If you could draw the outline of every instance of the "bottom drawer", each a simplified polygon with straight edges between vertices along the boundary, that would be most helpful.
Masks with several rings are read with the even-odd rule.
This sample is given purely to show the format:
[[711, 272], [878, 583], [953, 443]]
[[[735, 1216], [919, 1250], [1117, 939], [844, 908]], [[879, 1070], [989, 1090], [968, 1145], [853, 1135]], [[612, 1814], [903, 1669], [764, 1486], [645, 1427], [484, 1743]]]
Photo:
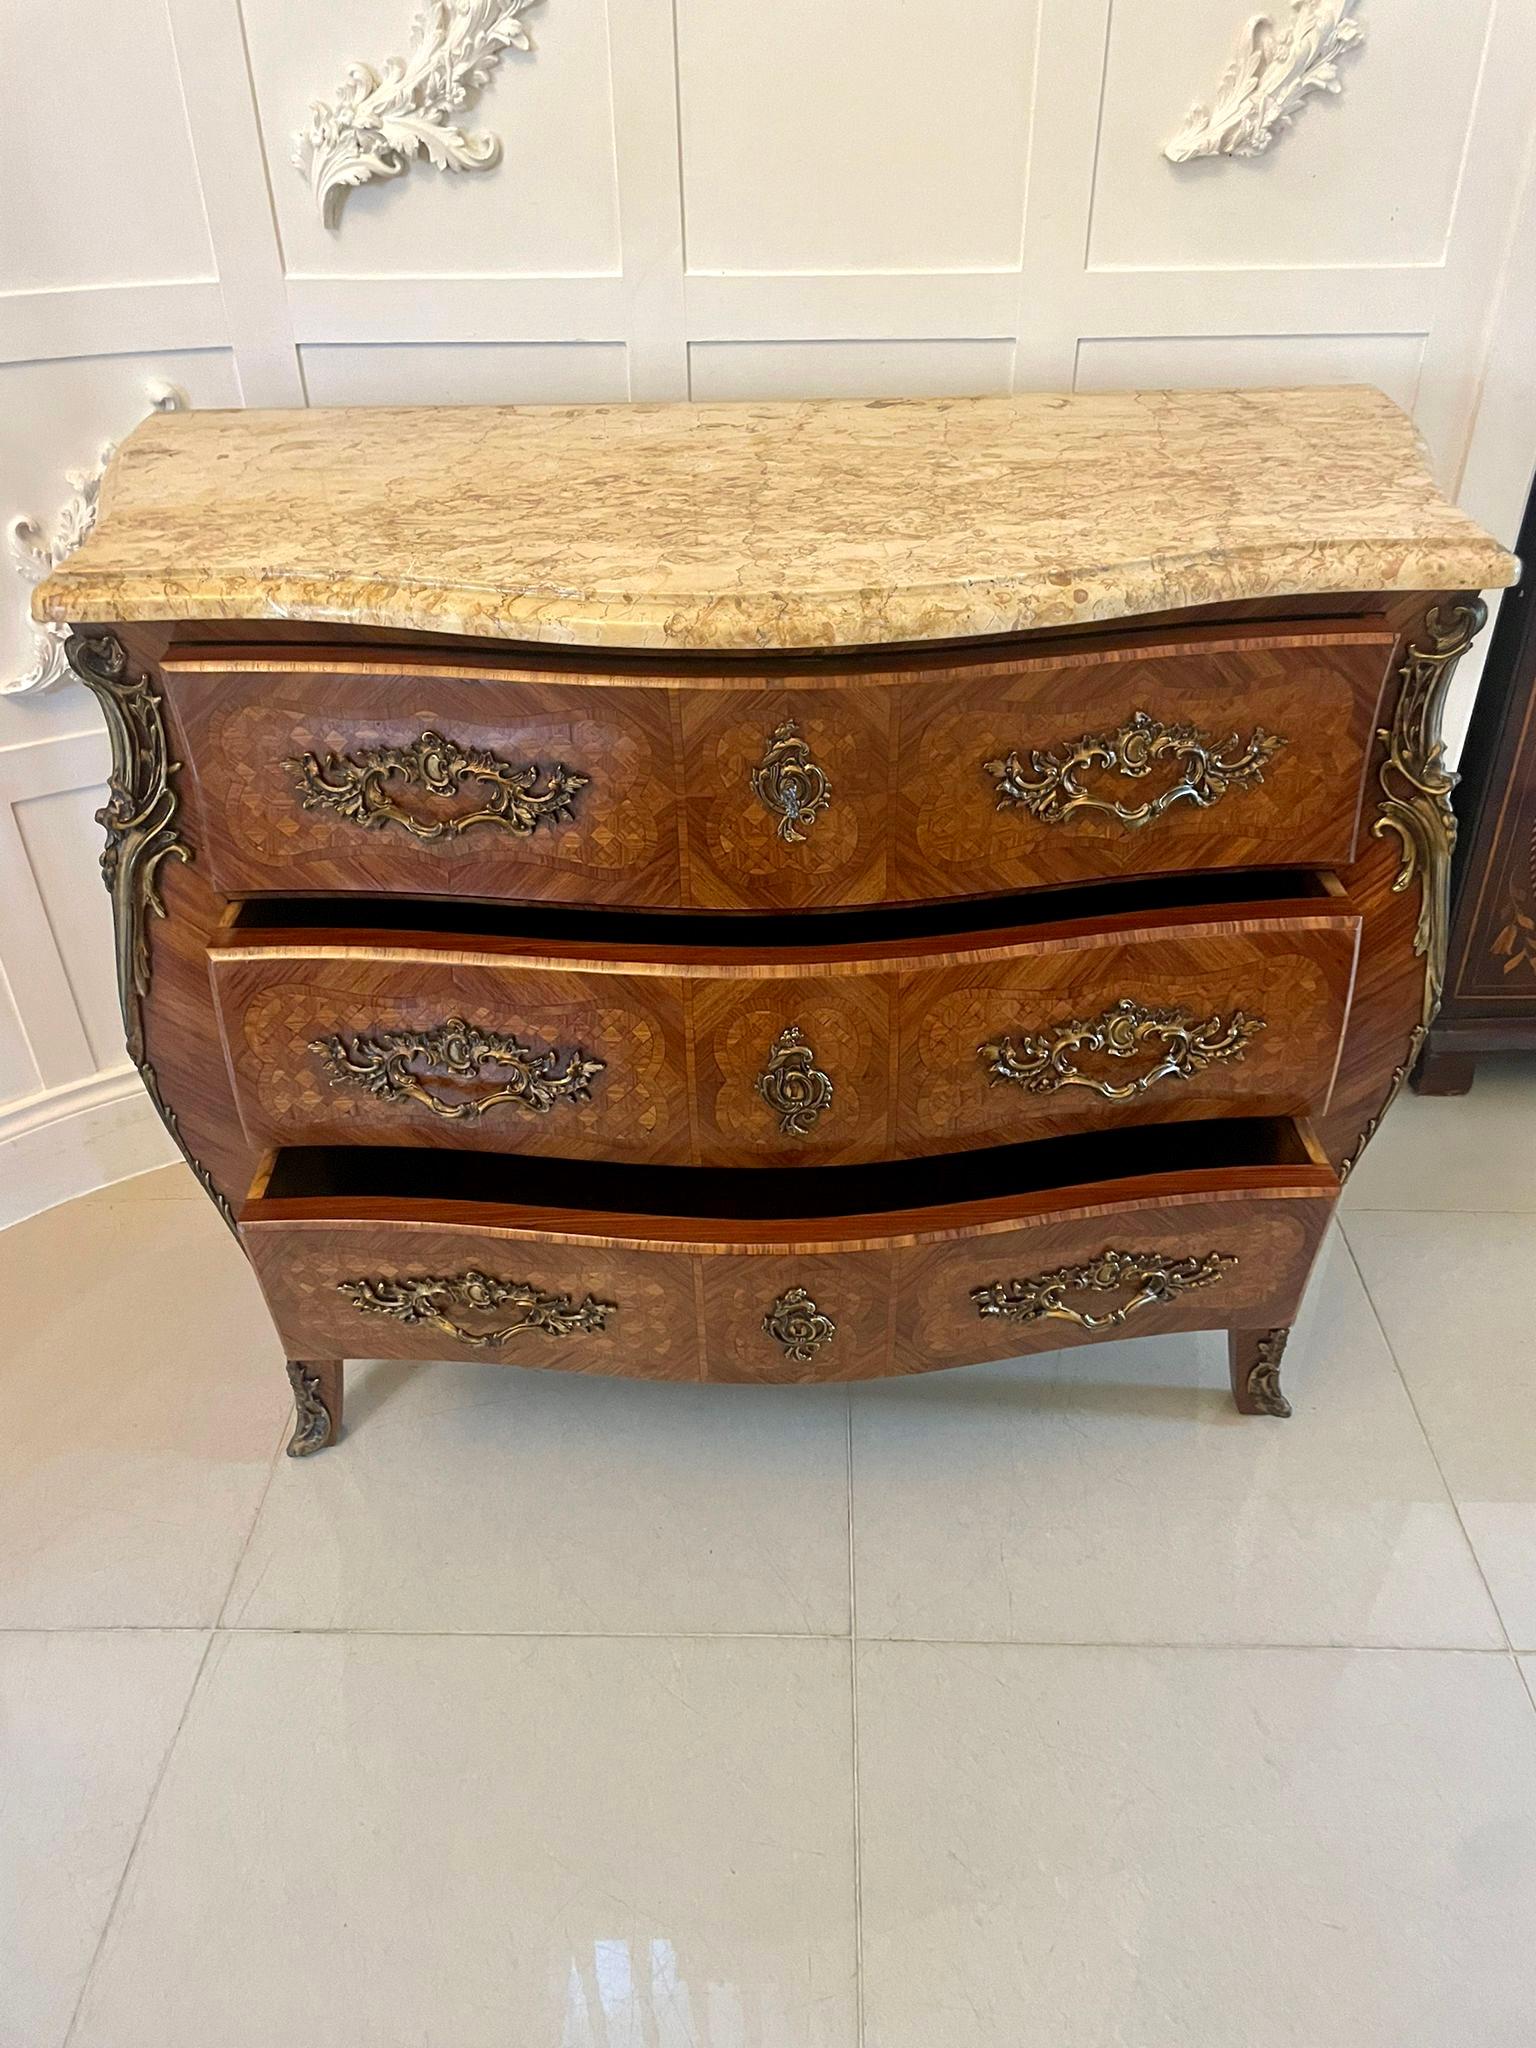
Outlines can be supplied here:
[[854, 1379], [935, 1369], [1115, 1336], [1222, 1327], [1256, 1329], [1291, 1322], [1339, 1188], [1336, 1177], [1304, 1124], [1233, 1121], [1088, 1136], [898, 1166], [721, 1172], [584, 1166], [480, 1154], [329, 1150], [282, 1151], [241, 1212], [240, 1231], [290, 1356], [462, 1359], [661, 1379], [766, 1382]]

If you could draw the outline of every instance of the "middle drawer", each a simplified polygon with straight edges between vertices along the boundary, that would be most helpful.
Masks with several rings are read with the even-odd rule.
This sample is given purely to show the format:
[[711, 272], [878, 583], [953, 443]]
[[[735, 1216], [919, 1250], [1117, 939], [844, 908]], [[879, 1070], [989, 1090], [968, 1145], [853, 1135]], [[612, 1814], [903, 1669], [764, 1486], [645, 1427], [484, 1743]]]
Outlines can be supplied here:
[[[511, 936], [497, 930], [321, 926], [317, 907], [246, 906], [210, 944], [211, 980], [236, 1098], [247, 1134], [256, 1145], [428, 1145], [612, 1161], [720, 1166], [863, 1162], [949, 1153], [1120, 1124], [1229, 1116], [1296, 1117], [1320, 1114], [1330, 1097], [1354, 973], [1360, 921], [1348, 902], [1307, 877], [1269, 899], [1178, 905], [1024, 926], [785, 946], [727, 943], [661, 943], [637, 936], [591, 937], [615, 922], [558, 917], [560, 935]], [[379, 906], [381, 919], [429, 921], [428, 907]]]

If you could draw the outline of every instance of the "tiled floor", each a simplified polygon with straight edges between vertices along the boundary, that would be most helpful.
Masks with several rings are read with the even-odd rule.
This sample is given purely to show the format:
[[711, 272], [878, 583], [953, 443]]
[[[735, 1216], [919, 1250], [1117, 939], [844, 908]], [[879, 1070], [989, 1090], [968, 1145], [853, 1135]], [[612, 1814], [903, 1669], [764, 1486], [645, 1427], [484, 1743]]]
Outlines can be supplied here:
[[60, 1209], [0, 1236], [6, 1355], [0, 1359], [0, 2048], [821, 2048], [1531, 2048], [1536, 2016], [1536, 1065], [1488, 1063], [1466, 1102], [1404, 1101], [1359, 1171], [1286, 1363], [1293, 1422], [1241, 1421], [1228, 1407], [1218, 1340], [1150, 1341], [853, 1392], [649, 1387], [452, 1367], [352, 1369], [344, 1444], [307, 1464], [281, 1458], [288, 1397], [275, 1344], [240, 1258], [180, 1169]]

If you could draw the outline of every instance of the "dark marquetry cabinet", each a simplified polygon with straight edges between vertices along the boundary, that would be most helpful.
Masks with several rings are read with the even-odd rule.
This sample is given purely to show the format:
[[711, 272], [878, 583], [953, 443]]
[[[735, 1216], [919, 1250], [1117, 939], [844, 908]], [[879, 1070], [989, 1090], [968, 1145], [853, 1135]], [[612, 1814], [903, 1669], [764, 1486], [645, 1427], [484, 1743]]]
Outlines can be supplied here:
[[[1461, 832], [1452, 875], [1452, 912], [1443, 1004], [1413, 1079], [1420, 1093], [1454, 1096], [1469, 1091], [1480, 1054], [1536, 1050], [1536, 607], [1529, 570], [1501, 605], [1461, 762], [1461, 783], [1454, 800]], [[1536, 497], [1534, 492], [1520, 540], [1521, 559], [1528, 564], [1536, 547]]]

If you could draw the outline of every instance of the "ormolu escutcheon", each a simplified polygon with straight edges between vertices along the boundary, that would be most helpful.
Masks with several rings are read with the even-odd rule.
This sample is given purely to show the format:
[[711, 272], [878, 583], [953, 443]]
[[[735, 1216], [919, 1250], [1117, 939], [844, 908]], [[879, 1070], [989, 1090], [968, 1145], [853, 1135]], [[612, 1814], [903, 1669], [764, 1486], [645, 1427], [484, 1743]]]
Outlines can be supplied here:
[[784, 843], [802, 843], [810, 826], [831, 801], [832, 789], [826, 774], [813, 759], [808, 743], [800, 736], [795, 720], [788, 720], [777, 726], [759, 767], [751, 772], [751, 788], [766, 808], [777, 817], [776, 833]]
[[763, 1331], [782, 1346], [787, 1360], [804, 1364], [812, 1363], [819, 1348], [832, 1342], [838, 1326], [831, 1317], [820, 1310], [805, 1288], [795, 1285], [776, 1300], [763, 1319]]
[[798, 1025], [789, 1025], [776, 1037], [766, 1066], [755, 1084], [759, 1095], [779, 1117], [781, 1134], [805, 1137], [833, 1100], [833, 1082], [819, 1066]]

